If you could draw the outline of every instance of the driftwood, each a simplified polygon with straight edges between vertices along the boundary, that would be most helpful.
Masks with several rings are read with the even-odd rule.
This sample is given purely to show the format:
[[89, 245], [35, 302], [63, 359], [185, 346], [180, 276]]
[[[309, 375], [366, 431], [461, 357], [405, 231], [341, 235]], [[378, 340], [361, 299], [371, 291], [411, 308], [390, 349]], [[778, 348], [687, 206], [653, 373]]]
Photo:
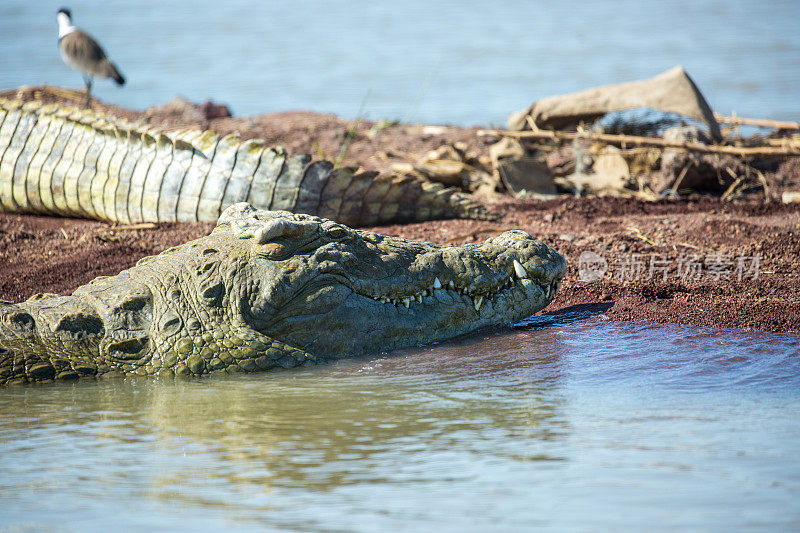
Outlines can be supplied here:
[[748, 125], [769, 128], [774, 128], [780, 130], [800, 131], [800, 122], [788, 121], [781, 121], [769, 119], [749, 118], [734, 116], [726, 116], [716, 113], [714, 115], [718, 123], [736, 126], [739, 125]]
[[481, 136], [509, 137], [520, 139], [546, 139], [558, 141], [581, 139], [611, 143], [623, 145], [652, 146], [679, 149], [695, 152], [714, 154], [723, 154], [743, 157], [752, 156], [800, 156], [800, 147], [787, 146], [779, 147], [770, 146], [748, 147], [725, 146], [719, 145], [706, 145], [701, 143], [668, 141], [660, 138], [583, 132], [583, 133], [556, 131], [548, 130], [526, 131], [492, 130], [479, 130], [476, 135]]
[[768, 139], [764, 139], [768, 145], [775, 146], [790, 148], [795, 148], [800, 149], [800, 138], [794, 137], [796, 138], [786, 138]]

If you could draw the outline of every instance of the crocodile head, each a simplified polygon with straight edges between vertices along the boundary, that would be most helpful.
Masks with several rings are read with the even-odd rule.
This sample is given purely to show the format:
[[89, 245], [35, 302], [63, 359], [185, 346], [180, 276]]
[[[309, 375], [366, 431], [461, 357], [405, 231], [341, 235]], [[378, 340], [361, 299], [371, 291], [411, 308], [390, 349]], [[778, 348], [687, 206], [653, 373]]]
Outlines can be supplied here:
[[353, 229], [318, 217], [280, 212], [258, 211], [247, 204], [236, 204], [223, 214], [214, 233], [235, 236], [249, 249], [240, 280], [231, 286], [247, 288], [235, 302], [236, 314], [261, 333], [313, 354], [342, 356], [433, 342], [486, 326], [511, 324], [545, 307], [554, 297], [567, 267], [564, 259], [553, 249], [521, 231], [508, 231], [479, 245], [447, 246], [411, 241]]
[[285, 212], [260, 211], [245, 203], [228, 207], [210, 235], [144, 259], [134, 267], [112, 277], [96, 279], [68, 296], [40, 295], [20, 304], [0, 303], [0, 383], [96, 375], [114, 371], [142, 374], [172, 373], [197, 375], [212, 372], [241, 372], [293, 366], [327, 359], [434, 342], [488, 326], [510, 324], [541, 309], [553, 299], [566, 269], [565, 260], [551, 248], [521, 231], [509, 231], [480, 245], [446, 246], [417, 242], [352, 229], [323, 218]]

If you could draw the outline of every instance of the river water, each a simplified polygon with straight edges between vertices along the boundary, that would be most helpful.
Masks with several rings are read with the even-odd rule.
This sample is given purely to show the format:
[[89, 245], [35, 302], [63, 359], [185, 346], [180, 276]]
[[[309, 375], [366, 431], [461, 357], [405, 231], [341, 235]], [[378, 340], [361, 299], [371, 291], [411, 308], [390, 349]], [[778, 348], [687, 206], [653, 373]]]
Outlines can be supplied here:
[[[349, 360], [317, 368], [196, 381], [135, 379], [0, 389], [0, 527], [10, 531], [175, 530], [471, 531], [568, 530], [799, 530], [800, 521], [800, 335], [618, 323], [584, 317], [579, 320], [527, 321], [514, 330], [474, 336], [437, 346]], [[100, 2], [72, 0], [75, 23], [96, 35], [129, 80], [123, 89], [97, 81], [97, 96], [133, 109], [163, 103], [176, 95], [227, 102], [239, 116], [301, 108], [378, 119], [465, 124], [502, 124], [507, 114], [547, 95], [652, 75], [681, 62], [720, 112], [800, 120], [800, 3], [794, 0], [494, 2], [462, 1], [347, 2], [156, 1]], [[62, 64], [57, 52], [54, 14], [62, 1], [0, 1], [0, 88], [39, 83], [79, 86], [81, 77]]]
[[560, 531], [634, 530], [773, 531], [800, 529], [800, 335], [610, 322], [601, 317], [562, 320], [528, 320], [513, 330], [480, 334], [434, 346], [341, 361], [325, 366], [264, 374], [184, 380], [140, 378], [9, 388], [0, 391], [0, 523], [11, 531], [92, 531], [125, 530], [258, 531], [515, 531], [537, 529]]
[[[70, 0], [75, 24], [94, 34], [130, 81], [123, 89], [106, 80], [96, 82], [96, 95], [107, 101], [136, 109], [164, 103], [180, 94], [198, 102], [208, 98], [229, 104], [237, 116], [300, 109], [337, 113], [345, 117], [464, 124], [503, 124], [507, 115], [545, 96], [611, 83], [648, 77], [682, 63], [718, 112], [800, 121], [800, 3], [796, 0], [644, 0], [495, 1], [461, 0], [349, 1], [296, 0], [289, 2], [240, 0], [140, 1]], [[64, 0], [3, 0], [0, 4], [0, 88], [44, 83], [80, 87], [81, 76], [64, 65], [58, 53], [55, 14]]]

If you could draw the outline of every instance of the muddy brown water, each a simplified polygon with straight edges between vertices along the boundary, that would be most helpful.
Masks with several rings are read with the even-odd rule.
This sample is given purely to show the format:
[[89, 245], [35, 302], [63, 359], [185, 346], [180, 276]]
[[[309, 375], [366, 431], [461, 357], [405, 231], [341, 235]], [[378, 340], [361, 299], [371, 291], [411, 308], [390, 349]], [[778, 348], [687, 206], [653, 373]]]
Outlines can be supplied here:
[[485, 332], [442, 344], [346, 360], [319, 367], [242, 376], [185, 380], [140, 378], [7, 388], [0, 391], [0, 525], [9, 530], [87, 531], [115, 529], [120, 523], [131, 529], [213, 531], [397, 531], [642, 530], [793, 530], [800, 526], [800, 466], [796, 460], [800, 445], [800, 336], [731, 329], [702, 329], [637, 322], [623, 323], [577, 312], [533, 317], [511, 330]]

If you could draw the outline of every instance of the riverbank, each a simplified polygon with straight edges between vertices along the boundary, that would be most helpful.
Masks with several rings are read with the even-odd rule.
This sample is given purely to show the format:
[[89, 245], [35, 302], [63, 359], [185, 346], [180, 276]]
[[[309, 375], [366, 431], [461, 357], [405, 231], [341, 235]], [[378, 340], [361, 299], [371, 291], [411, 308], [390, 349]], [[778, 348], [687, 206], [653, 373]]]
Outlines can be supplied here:
[[[751, 196], [749, 200], [725, 203], [716, 198], [701, 196], [648, 203], [629, 198], [561, 198], [543, 201], [496, 195], [489, 208], [506, 214], [499, 221], [451, 220], [367, 228], [404, 238], [451, 244], [482, 241], [507, 229], [522, 229], [553, 246], [567, 258], [570, 270], [558, 296], [546, 313], [580, 306], [604, 310], [608, 318], [704, 326], [752, 328], [778, 332], [800, 330], [800, 275], [796, 266], [800, 251], [800, 211], [796, 204], [764, 203], [763, 197]], [[99, 275], [112, 275], [133, 265], [138, 259], [208, 233], [214, 224], [149, 224], [118, 228], [102, 222], [0, 213], [0, 299], [19, 301], [39, 292], [68, 293]], [[475, 135], [477, 128], [376, 123], [345, 120], [334, 115], [293, 112], [238, 118], [229, 117], [225, 106], [172, 103], [140, 113], [94, 102], [93, 108], [163, 128], [210, 128], [222, 133], [238, 132], [243, 138], [259, 137], [294, 152], [307, 152], [367, 170], [387, 171], [395, 162], [412, 161], [441, 146], [464, 142], [476, 157], [487, 156], [489, 144]], [[44, 98], [64, 102], [60, 97], [44, 94]]]
[[[699, 326], [752, 328], [773, 332], [800, 331], [800, 273], [796, 265], [800, 252], [800, 210], [786, 204], [740, 203], [726, 204], [714, 199], [645, 203], [628, 199], [562, 199], [550, 201], [512, 200], [493, 206], [507, 214], [499, 221], [449, 220], [366, 228], [406, 238], [453, 244], [481, 241], [508, 229], [523, 229], [556, 248], [569, 262], [568, 274], [555, 301], [544, 311], [553, 312], [576, 306], [602, 310], [612, 320], [643, 320]], [[40, 291], [67, 294], [98, 275], [112, 275], [135, 264], [138, 259], [208, 233], [214, 224], [156, 224], [116, 228], [102, 222], [23, 215], [0, 214], [0, 299], [21, 301]], [[592, 282], [599, 269], [579, 268], [582, 253], [592, 252], [607, 262], [605, 276]], [[583, 267], [602, 266], [602, 262], [587, 263], [585, 253]]]

